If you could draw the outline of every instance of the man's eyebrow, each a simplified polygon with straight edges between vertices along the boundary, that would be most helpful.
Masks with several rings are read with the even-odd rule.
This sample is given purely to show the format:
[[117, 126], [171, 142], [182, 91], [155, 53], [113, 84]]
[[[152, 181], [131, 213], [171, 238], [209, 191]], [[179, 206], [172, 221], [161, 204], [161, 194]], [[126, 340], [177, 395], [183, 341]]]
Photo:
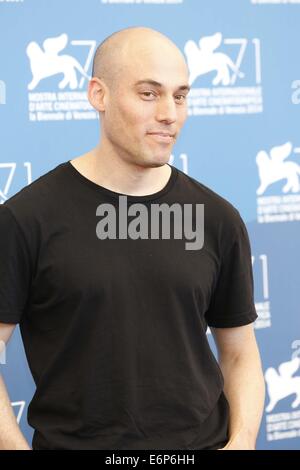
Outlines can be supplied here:
[[[162, 88], [163, 86], [164, 85], [154, 80], [150, 79], [142, 79], [144, 80], [140, 80], [135, 83], [135, 86], [142, 84], [149, 84], [158, 87]], [[177, 88], [177, 90], [185, 90], [189, 91], [190, 89], [190, 87], [187, 83], [186, 85], [182, 85]]]

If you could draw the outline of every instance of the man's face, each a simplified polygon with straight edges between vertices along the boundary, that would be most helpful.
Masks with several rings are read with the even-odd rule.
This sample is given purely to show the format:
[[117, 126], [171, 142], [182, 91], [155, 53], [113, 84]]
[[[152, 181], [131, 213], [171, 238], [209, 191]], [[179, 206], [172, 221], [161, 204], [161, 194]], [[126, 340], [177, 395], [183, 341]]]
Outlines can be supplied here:
[[104, 137], [119, 157], [136, 164], [146, 167], [155, 167], [163, 165], [168, 162], [174, 144], [187, 115], [187, 98], [188, 88], [180, 88], [188, 85], [188, 70], [183, 58], [177, 50], [172, 48], [168, 45], [151, 44], [151, 47], [137, 48], [136, 52], [128, 55], [131, 59], [124, 62], [115, 87], [110, 92], [103, 119], [103, 125]]

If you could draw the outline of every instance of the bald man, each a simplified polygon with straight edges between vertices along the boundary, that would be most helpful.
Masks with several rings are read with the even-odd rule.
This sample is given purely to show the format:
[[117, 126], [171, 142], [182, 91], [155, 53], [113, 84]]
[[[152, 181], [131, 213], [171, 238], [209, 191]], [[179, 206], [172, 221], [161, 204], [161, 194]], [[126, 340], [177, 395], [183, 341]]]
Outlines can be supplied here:
[[[200, 183], [169, 164], [171, 150], [187, 117], [188, 69], [182, 53], [169, 38], [150, 28], [135, 27], [119, 31], [108, 37], [98, 48], [94, 57], [93, 74], [88, 87], [89, 101], [99, 114], [101, 131], [99, 144], [87, 153], [59, 165], [8, 200], [0, 209], [0, 341], [7, 342], [15, 326], [19, 323], [28, 362], [37, 387], [28, 412], [28, 423], [35, 429], [32, 449], [254, 449], [264, 401], [264, 383], [259, 354], [253, 331], [253, 323], [257, 316], [253, 301], [253, 284], [249, 240], [245, 226], [237, 210], [229, 203]], [[15, 421], [4, 384], [0, 382], [0, 447], [7, 449], [30, 449]], [[186, 225], [192, 221], [196, 226], [195, 239], [204, 227], [204, 239], [193, 244]], [[218, 350], [218, 363], [207, 342], [207, 325], [211, 328]], [[154, 209], [160, 207], [164, 224], [155, 232], [159, 222], [154, 219]], [[174, 209], [174, 218], [170, 217], [170, 208]], [[193, 211], [186, 217], [185, 208]]]

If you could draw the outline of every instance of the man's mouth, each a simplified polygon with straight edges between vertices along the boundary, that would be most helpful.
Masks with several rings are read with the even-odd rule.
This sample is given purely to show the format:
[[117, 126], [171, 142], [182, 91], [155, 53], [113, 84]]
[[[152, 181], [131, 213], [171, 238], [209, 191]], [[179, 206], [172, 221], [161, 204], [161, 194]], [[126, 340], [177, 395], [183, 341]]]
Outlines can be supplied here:
[[166, 143], [171, 143], [174, 139], [175, 134], [168, 133], [164, 132], [150, 132], [149, 135], [153, 137], [156, 141]]

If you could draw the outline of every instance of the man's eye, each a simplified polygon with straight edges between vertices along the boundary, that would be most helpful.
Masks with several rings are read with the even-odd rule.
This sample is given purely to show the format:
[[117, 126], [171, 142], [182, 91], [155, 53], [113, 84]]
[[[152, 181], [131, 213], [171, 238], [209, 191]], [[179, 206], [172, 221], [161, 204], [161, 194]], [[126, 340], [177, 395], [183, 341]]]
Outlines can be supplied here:
[[177, 95], [176, 99], [177, 98], [183, 98], [179, 101], [184, 101], [186, 98], [186, 96], [184, 95]]
[[147, 97], [152, 97], [150, 95], [156, 96], [155, 95], [153, 92], [142, 92], [141, 94]]
[[[141, 92], [141, 96], [142, 95], [148, 98], [154, 97], [157, 95], [154, 92], [150, 91], [146, 92]], [[186, 95], [177, 95], [176, 94], [175, 99], [181, 102], [184, 102], [186, 99]]]

